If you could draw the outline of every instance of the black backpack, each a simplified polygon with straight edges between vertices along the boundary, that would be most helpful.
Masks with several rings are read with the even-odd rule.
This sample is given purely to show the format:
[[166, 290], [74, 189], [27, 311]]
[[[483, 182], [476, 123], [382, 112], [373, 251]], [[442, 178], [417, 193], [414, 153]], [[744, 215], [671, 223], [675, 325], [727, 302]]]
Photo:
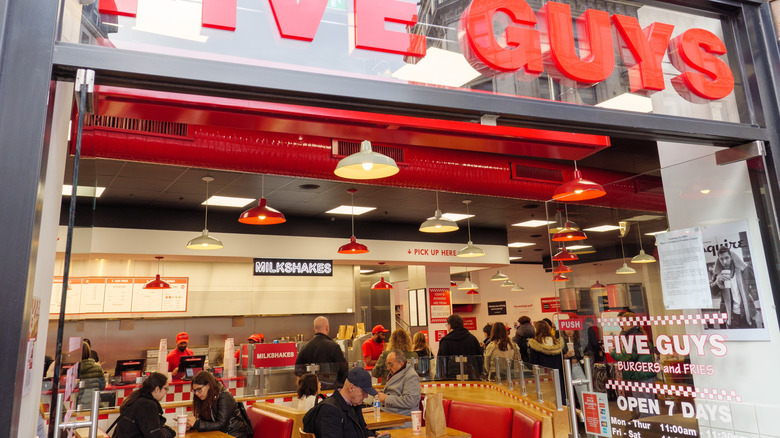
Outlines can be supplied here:
[[311, 433], [315, 432], [316, 419], [319, 411], [323, 406], [325, 404], [319, 401], [325, 398], [321, 393], [316, 399], [315, 404], [304, 416], [302, 420], [302, 427], [304, 432]]

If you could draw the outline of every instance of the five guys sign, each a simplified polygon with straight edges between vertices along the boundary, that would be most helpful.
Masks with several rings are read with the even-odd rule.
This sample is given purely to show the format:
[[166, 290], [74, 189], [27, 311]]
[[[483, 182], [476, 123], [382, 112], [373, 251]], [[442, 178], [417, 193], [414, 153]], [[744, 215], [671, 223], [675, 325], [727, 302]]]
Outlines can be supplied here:
[[[485, 76], [514, 72], [520, 77], [535, 78], [545, 71], [555, 80], [568, 87], [588, 87], [607, 79], [615, 68], [613, 31], [617, 37], [619, 53], [628, 69], [631, 92], [646, 95], [665, 89], [661, 61], [667, 52], [671, 63], [681, 73], [670, 81], [683, 99], [696, 103], [725, 98], [734, 88], [734, 75], [721, 57], [727, 53], [725, 45], [714, 33], [699, 28], [687, 29], [672, 40], [674, 26], [657, 22], [642, 28], [636, 18], [589, 9], [575, 20], [579, 38], [575, 45], [570, 5], [550, 1], [535, 13], [525, 0], [474, 0], [461, 16], [458, 35], [461, 49], [469, 63]], [[417, 4], [396, 0], [354, 0], [354, 39], [351, 43], [356, 48], [424, 58], [426, 51], [426, 37], [422, 35], [386, 30], [384, 25], [389, 22], [411, 27], [417, 23]], [[329, 0], [267, 0], [270, 4], [280, 36], [284, 38], [313, 41]], [[202, 26], [233, 31], [236, 26], [237, 0], [202, 0]], [[138, 0], [100, 0], [99, 11], [104, 14], [136, 16]], [[509, 17], [510, 24], [502, 35], [495, 36], [492, 19], [499, 12]]]

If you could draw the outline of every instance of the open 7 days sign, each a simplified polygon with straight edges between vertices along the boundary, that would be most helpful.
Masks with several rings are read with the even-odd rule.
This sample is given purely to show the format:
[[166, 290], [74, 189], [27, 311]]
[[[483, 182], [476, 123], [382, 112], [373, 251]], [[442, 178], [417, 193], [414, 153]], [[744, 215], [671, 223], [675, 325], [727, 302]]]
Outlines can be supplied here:
[[[549, 1], [535, 13], [525, 0], [473, 0], [461, 15], [458, 26], [458, 38], [461, 51], [472, 66], [483, 75], [490, 76], [508, 72], [531, 79], [545, 71], [555, 80], [569, 87], [588, 87], [605, 80], [615, 68], [615, 43], [627, 69], [631, 92], [646, 95], [665, 89], [662, 64], [665, 53], [680, 74], [671, 79], [674, 89], [685, 99], [694, 103], [720, 99], [729, 95], [734, 87], [734, 77], [724, 58], [727, 52], [725, 44], [718, 36], [707, 30], [698, 28], [686, 29], [673, 39], [674, 25], [656, 22], [642, 28], [636, 18], [588, 8], [576, 21], [578, 39], [575, 43], [570, 5]], [[353, 48], [391, 53], [420, 58], [426, 55], [426, 36], [386, 29], [386, 23], [397, 23], [411, 30], [417, 22], [417, 3], [397, 0], [355, 0], [350, 22], [355, 24], [349, 43]], [[310, 42], [314, 40], [329, 0], [256, 0], [269, 2], [280, 37]], [[202, 0], [202, 26], [230, 31], [236, 31], [237, 0]], [[100, 0], [99, 9], [101, 14], [136, 16], [139, 0]], [[510, 21], [501, 35], [495, 35], [494, 18], [499, 12], [507, 16]], [[244, 25], [254, 26], [250, 19]]]

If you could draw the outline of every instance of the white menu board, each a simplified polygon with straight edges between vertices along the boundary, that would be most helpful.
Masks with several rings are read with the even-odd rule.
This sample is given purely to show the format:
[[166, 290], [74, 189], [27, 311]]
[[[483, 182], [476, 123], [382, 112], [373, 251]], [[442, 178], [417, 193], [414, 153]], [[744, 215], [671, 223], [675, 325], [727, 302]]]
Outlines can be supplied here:
[[78, 278], [74, 278], [69, 280], [67, 292], [66, 308], [65, 313], [70, 314], [80, 313], [81, 295], [82, 287], [82, 283], [83, 279]]
[[[104, 297], [106, 282], [106, 278], [87, 278], [83, 280], [80, 301], [80, 313], [103, 313]], [[69, 295], [68, 300], [72, 299]]]
[[[66, 306], [66, 314], [96, 314], [105, 313], [109, 314], [122, 313], [170, 313], [187, 311], [188, 287], [188, 278], [184, 277], [170, 278], [162, 278], [171, 285], [171, 289], [142, 289], [153, 278], [111, 277], [70, 278]], [[53, 280], [51, 295], [50, 314], [59, 314], [60, 308], [63, 277], [58, 277]]]
[[183, 312], [187, 310], [187, 288], [188, 284], [186, 279], [172, 279], [167, 281], [171, 287], [170, 289], [163, 289], [161, 306], [162, 312]]
[[133, 284], [132, 305], [132, 312], [151, 312], [160, 311], [162, 308], [162, 289], [144, 289], [143, 286], [152, 279], [135, 279]]
[[132, 306], [133, 278], [107, 278], [103, 311], [106, 313], [126, 313], [131, 312]]

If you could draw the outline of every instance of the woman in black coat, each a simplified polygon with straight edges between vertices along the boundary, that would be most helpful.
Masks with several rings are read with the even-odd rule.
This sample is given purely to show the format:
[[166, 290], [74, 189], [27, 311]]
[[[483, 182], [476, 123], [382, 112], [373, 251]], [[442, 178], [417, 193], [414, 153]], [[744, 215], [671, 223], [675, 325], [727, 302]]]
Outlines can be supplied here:
[[165, 425], [166, 421], [160, 403], [167, 393], [168, 387], [166, 376], [160, 373], [153, 373], [145, 379], [140, 388], [127, 397], [120, 407], [120, 416], [116, 423], [116, 429], [112, 436], [116, 438], [173, 438], [177, 435], [173, 429]]
[[200, 432], [211, 431], [220, 431], [236, 438], [247, 438], [252, 435], [252, 431], [238, 404], [230, 392], [210, 373], [206, 371], [201, 371], [193, 379], [191, 384], [193, 395], [193, 415], [188, 418], [188, 429]]

